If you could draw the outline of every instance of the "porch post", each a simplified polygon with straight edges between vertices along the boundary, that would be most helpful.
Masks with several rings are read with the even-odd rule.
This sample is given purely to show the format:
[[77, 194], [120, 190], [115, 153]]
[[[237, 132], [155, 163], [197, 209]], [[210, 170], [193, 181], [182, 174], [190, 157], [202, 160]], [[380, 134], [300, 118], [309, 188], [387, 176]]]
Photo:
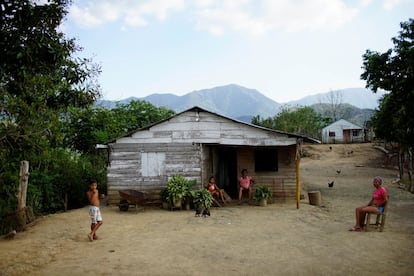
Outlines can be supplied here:
[[301, 191], [300, 184], [300, 157], [301, 141], [302, 143], [301, 139], [297, 139], [296, 148], [296, 188], [296, 201], [297, 209], [299, 209], [300, 205], [300, 189]]

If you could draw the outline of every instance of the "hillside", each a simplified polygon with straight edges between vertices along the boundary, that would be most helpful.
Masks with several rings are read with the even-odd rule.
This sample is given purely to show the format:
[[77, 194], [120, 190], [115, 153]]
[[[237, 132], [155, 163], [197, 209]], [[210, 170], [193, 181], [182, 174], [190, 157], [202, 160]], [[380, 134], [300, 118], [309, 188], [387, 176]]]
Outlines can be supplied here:
[[[119, 101], [121, 103], [126, 103], [132, 100], [144, 100], [156, 106], [162, 106], [173, 110], [178, 113], [194, 106], [198, 106], [219, 114], [244, 121], [249, 123], [253, 116], [259, 115], [263, 118], [271, 117], [278, 114], [282, 106], [309, 106], [322, 114], [321, 104], [329, 102], [329, 94], [332, 92], [321, 93], [305, 97], [299, 100], [288, 102], [281, 104], [265, 96], [256, 90], [247, 88], [234, 84], [229, 85], [194, 91], [188, 93], [182, 96], [167, 93], [165, 94], [154, 94], [141, 98], [132, 97]], [[361, 126], [365, 120], [371, 118], [373, 111], [378, 105], [378, 99], [385, 93], [379, 92], [375, 94], [368, 90], [363, 88], [351, 88], [335, 91], [342, 96], [343, 110], [343, 118]], [[102, 100], [97, 102], [97, 106], [102, 106], [107, 108], [111, 108], [115, 106], [116, 102]]]
[[[383, 91], [379, 91], [375, 93], [365, 88], [347, 88], [349, 89], [336, 90], [332, 91], [341, 95], [341, 102], [346, 103], [355, 107], [362, 109], [374, 109], [378, 107], [378, 100], [386, 93]], [[307, 96], [299, 100], [295, 101], [291, 101], [286, 104], [292, 105], [296, 105], [310, 106], [316, 104], [325, 103], [329, 103], [329, 96], [330, 92], [326, 92], [324, 93], [319, 93], [315, 95]]]

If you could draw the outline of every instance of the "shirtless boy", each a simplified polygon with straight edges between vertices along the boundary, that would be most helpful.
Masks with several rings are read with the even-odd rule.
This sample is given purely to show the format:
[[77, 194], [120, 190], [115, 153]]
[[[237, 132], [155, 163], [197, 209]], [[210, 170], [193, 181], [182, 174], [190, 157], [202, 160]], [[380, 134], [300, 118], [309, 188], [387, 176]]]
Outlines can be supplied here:
[[99, 195], [97, 188], [97, 184], [96, 180], [91, 180], [89, 185], [89, 189], [87, 193], [86, 192], [89, 202], [90, 206], [89, 207], [89, 213], [91, 220], [91, 231], [88, 235], [88, 237], [89, 241], [97, 240], [99, 238], [96, 234], [96, 232], [103, 222], [102, 219], [99, 206], [99, 199], [98, 195]]

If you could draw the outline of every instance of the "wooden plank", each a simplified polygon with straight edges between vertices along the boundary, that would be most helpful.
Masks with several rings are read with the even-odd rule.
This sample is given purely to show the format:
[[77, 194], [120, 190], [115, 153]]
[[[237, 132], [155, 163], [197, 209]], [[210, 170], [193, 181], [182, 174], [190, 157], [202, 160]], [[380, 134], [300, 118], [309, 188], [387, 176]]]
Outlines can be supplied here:
[[213, 206], [219, 207], [223, 207], [221, 205], [215, 197], [213, 197]]
[[225, 190], [223, 190], [223, 193], [225, 198], [225, 202], [230, 202], [228, 203], [232, 202], [232, 198], [229, 196]]

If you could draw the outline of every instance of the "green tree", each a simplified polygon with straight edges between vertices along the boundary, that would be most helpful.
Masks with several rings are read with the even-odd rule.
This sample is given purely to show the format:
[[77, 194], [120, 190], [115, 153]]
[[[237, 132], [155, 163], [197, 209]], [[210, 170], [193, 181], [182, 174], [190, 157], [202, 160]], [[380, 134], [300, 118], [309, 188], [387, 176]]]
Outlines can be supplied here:
[[146, 101], [132, 101], [127, 104], [117, 104], [115, 108], [113, 109], [114, 115], [119, 121], [120, 126], [122, 131], [122, 135], [128, 132], [133, 131], [156, 122], [167, 118], [173, 115], [174, 111], [168, 109], [163, 107], [157, 107]]
[[320, 137], [320, 131], [325, 125], [324, 119], [321, 115], [317, 113], [310, 107], [299, 107], [291, 108], [293, 107], [284, 106], [280, 112], [276, 116], [263, 119], [259, 117], [261, 116], [256, 116], [252, 119], [252, 123], [258, 125], [269, 128], [275, 129], [292, 133], [295, 133], [312, 137]]
[[91, 108], [81, 109], [75, 108], [70, 110], [66, 126], [66, 145], [71, 148], [84, 154], [96, 154], [95, 146], [98, 144], [106, 143], [130, 132], [172, 116], [174, 112], [163, 107], [157, 107], [145, 101], [132, 101], [126, 104], [117, 104], [115, 108], [111, 109], [99, 108]]
[[[372, 89], [375, 93], [379, 89], [383, 89], [389, 92], [382, 100], [378, 111], [373, 120], [376, 135], [381, 138], [390, 141], [398, 142], [401, 149], [400, 154], [408, 153], [409, 159], [409, 168], [408, 172], [410, 185], [410, 191], [414, 193], [414, 186], [412, 182], [412, 152], [414, 141], [414, 34], [414, 19], [407, 20], [409, 21], [400, 23], [401, 29], [397, 37], [392, 38], [394, 48], [390, 49], [383, 53], [367, 50], [363, 56], [363, 71], [361, 78], [366, 81], [366, 87]], [[403, 168], [403, 164], [400, 163], [400, 172], [402, 178]], [[402, 160], [401, 155], [399, 160]]]
[[89, 108], [74, 108], [70, 109], [68, 118], [65, 123], [65, 131], [66, 135], [65, 140], [65, 145], [73, 150], [80, 152], [82, 154], [94, 154], [96, 150], [95, 149], [96, 144], [101, 144], [115, 138], [119, 133], [119, 124], [113, 112], [109, 109], [88, 107]]
[[0, 204], [0, 212], [5, 212], [13, 208], [14, 196], [19, 170], [19, 164], [21, 160], [30, 160], [32, 178], [44, 176], [38, 181], [38, 185], [52, 185], [43, 191], [48, 192], [52, 186], [57, 184], [51, 182], [52, 177], [45, 160], [51, 156], [57, 159], [58, 148], [62, 146], [63, 138], [61, 119], [65, 117], [69, 107], [86, 107], [92, 104], [100, 94], [99, 86], [96, 82], [96, 77], [101, 69], [88, 59], [75, 58], [75, 53], [81, 50], [76, 44], [74, 39], [67, 39], [59, 28], [62, 21], [67, 12], [69, 1], [63, 0], [52, 0], [40, 5], [41, 1], [21, 0], [18, 1], [3, 1], [0, 5], [0, 133], [0, 196], [2, 200]]

